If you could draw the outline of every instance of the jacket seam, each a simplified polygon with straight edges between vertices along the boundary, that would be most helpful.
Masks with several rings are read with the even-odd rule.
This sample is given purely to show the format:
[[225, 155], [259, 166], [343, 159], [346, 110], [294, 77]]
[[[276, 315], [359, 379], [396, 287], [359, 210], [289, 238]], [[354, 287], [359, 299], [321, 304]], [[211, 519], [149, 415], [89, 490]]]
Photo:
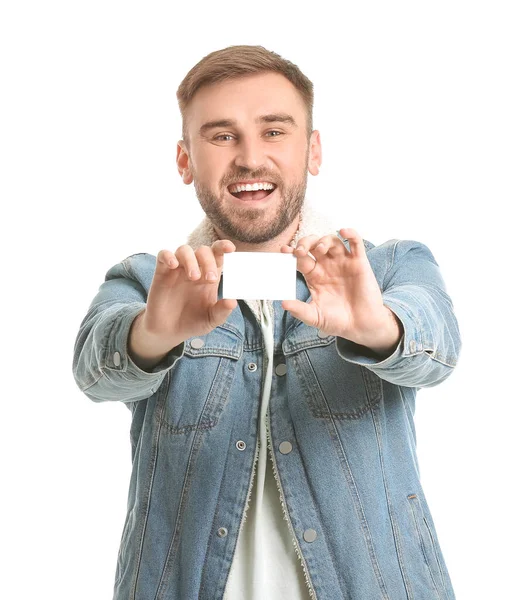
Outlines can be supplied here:
[[419, 509], [423, 512], [422, 508], [419, 502], [418, 496], [415, 494], [409, 494], [407, 499], [417, 535], [419, 551], [421, 551], [423, 557], [423, 561], [427, 569], [435, 591], [439, 599], [443, 600], [439, 589], [434, 577], [434, 574], [430, 566], [422, 535], [420, 530], [421, 524], [419, 521], [415, 511], [414, 505], [411, 499], [415, 499], [419, 504]]
[[[178, 547], [181, 536], [180, 524], [183, 518], [186, 505], [192, 480], [192, 471], [195, 460], [198, 455], [199, 446], [203, 436], [202, 430], [197, 430], [189, 452], [188, 464], [185, 475], [174, 526], [174, 530], [170, 544], [166, 556], [160, 580], [155, 596], [155, 600], [162, 600], [168, 586], [168, 580], [174, 557]], [[163, 397], [160, 410], [163, 411]]]
[[[152, 449], [149, 467], [150, 472], [149, 483], [145, 493], [142, 510], [143, 524], [141, 531], [139, 533], [138, 546], [133, 584], [130, 596], [130, 600], [135, 600], [137, 593], [137, 586], [139, 577], [141, 561], [145, 536], [149, 517], [149, 513], [151, 502], [151, 497], [156, 470], [156, 464], [158, 456], [159, 446], [159, 442], [161, 431], [161, 425], [158, 425], [155, 438]], [[168, 382], [169, 378], [163, 380]]]
[[[399, 533], [399, 527], [395, 517], [395, 512], [393, 509], [385, 470], [383, 454], [383, 445], [381, 433], [381, 428], [378, 422], [378, 417], [375, 413], [371, 411], [372, 418], [376, 434], [382, 476], [387, 504], [394, 541], [396, 548], [399, 567], [407, 595], [407, 600], [414, 600], [412, 589], [406, 572], [402, 548], [402, 539]], [[383, 388], [382, 393], [383, 396]]]

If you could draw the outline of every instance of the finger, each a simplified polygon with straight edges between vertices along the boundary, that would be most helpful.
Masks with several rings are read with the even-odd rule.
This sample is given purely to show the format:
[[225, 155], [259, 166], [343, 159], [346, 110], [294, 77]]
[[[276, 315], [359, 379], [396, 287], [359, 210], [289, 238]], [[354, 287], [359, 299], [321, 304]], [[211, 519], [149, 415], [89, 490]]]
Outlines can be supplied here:
[[159, 251], [157, 257], [156, 270], [162, 273], [170, 272], [179, 266], [179, 263], [174, 254], [168, 250], [164, 249]]
[[294, 248], [291, 246], [284, 244], [286, 245], [282, 245], [280, 251], [283, 253], [292, 253], [294, 252]]
[[311, 235], [303, 237], [299, 240], [295, 249], [294, 253], [297, 257], [301, 257], [306, 255], [311, 249], [311, 248], [315, 247], [317, 243], [320, 239], [320, 237], [316, 235]]
[[308, 255], [298, 258], [297, 257], [297, 262], [296, 269], [300, 272], [305, 276], [309, 275], [313, 270], [316, 266], [316, 260], [312, 256]]
[[195, 253], [202, 275], [202, 280], [210, 283], [218, 281], [219, 276], [215, 256], [210, 246], [202, 246], [197, 249]]
[[318, 327], [318, 316], [313, 304], [309, 303], [310, 304], [297, 300], [283, 300], [281, 304], [283, 309], [288, 311], [296, 318], [308, 325], [314, 327]]
[[332, 257], [335, 257], [342, 253], [347, 251], [343, 243], [337, 236], [333, 234], [329, 234], [320, 238], [310, 249], [315, 258], [321, 258], [327, 254]]
[[235, 252], [236, 248], [235, 244], [229, 240], [218, 240], [212, 244], [211, 248], [215, 257], [216, 264], [220, 272], [223, 267], [223, 260], [224, 253]]
[[235, 308], [238, 304], [237, 300], [233, 299], [221, 299], [212, 306], [210, 310], [210, 318], [211, 324], [215, 327], [224, 323], [230, 314]]
[[184, 270], [189, 280], [195, 281], [200, 279], [201, 275], [197, 259], [193, 250], [192, 247], [186, 244], [181, 246], [176, 250], [175, 255], [181, 266]]
[[348, 239], [349, 244], [352, 255], [359, 257], [364, 257], [366, 254], [365, 248], [363, 240], [359, 234], [354, 229], [350, 228], [345, 228], [338, 231], [343, 237]]

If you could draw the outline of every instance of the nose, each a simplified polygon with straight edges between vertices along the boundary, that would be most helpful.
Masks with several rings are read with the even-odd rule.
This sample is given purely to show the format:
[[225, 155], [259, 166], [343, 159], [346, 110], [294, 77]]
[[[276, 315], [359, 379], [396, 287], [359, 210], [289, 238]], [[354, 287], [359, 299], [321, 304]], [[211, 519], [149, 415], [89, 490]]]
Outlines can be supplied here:
[[235, 160], [235, 165], [253, 171], [263, 166], [266, 161], [265, 151], [261, 140], [251, 137], [249, 138], [243, 137], [239, 144], [236, 146], [237, 150], [237, 154]]

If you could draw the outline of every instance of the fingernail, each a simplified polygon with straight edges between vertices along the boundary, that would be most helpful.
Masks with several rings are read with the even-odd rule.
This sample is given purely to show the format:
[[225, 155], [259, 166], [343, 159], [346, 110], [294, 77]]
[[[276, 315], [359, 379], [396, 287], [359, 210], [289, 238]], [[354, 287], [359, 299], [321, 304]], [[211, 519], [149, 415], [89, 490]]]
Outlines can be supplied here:
[[190, 278], [200, 278], [200, 274], [201, 275], [199, 270], [191, 270], [189, 274]]
[[217, 279], [217, 275], [213, 272], [208, 272], [206, 275], [206, 280], [213, 281]]

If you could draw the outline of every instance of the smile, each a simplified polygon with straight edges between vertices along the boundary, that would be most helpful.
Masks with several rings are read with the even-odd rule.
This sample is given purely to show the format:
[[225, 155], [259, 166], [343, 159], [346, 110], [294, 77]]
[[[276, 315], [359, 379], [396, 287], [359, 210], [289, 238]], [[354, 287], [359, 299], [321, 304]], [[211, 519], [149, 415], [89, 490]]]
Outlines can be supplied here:
[[233, 197], [237, 201], [242, 202], [261, 202], [262, 200], [266, 200], [276, 192], [277, 188], [270, 190], [266, 190], [246, 191], [236, 192], [232, 193], [227, 190], [228, 194]]

